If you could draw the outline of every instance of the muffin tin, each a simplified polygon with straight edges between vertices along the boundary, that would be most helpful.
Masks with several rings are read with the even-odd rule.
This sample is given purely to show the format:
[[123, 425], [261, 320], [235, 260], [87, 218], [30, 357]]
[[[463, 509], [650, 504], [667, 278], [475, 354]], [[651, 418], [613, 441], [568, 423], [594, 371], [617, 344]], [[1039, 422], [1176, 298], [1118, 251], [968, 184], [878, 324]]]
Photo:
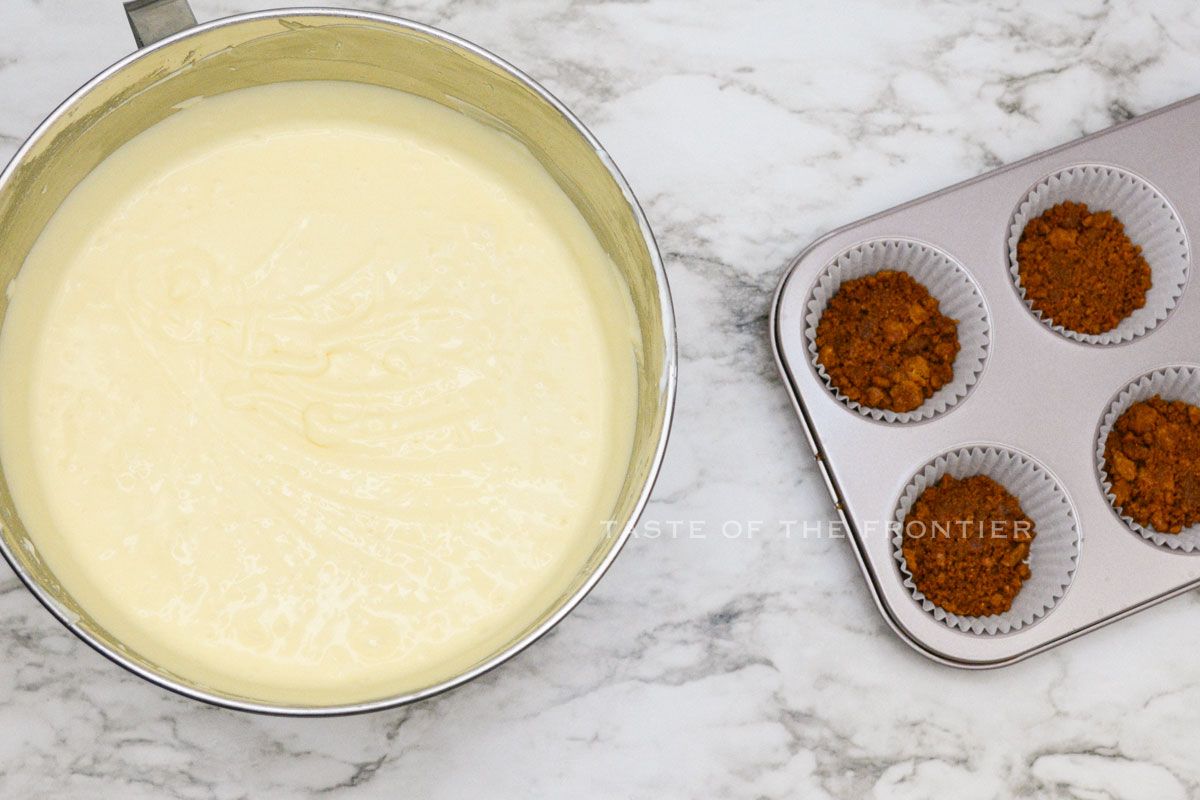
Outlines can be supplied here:
[[[776, 358], [815, 457], [880, 612], [903, 640], [933, 660], [960, 667], [983, 668], [1011, 664], [1200, 585], [1200, 548], [1176, 547], [1136, 530], [1110, 503], [1097, 457], [1106, 416], [1152, 375], [1197, 374], [1197, 382], [1174, 378], [1171, 385], [1200, 385], [1200, 297], [1186, 288], [1194, 270], [1187, 230], [1200, 228], [1200, 163], [1187, 144], [1200, 135], [1200, 97], [1195, 97], [844, 227], [819, 239], [792, 261], [777, 290], [770, 325]], [[990, 452], [994, 467], [1044, 479], [1050, 551], [1030, 553], [1033, 577], [1017, 599], [1031, 591], [1040, 571], [1055, 573], [1027, 604], [1038, 613], [957, 620], [922, 601], [905, 572], [894, 528], [914, 490], [937, 467], [982, 458]], [[950, 291], [963, 291], [962, 278], [978, 293], [978, 309], [965, 317], [954, 297], [963, 340], [963, 321], [982, 324], [960, 351], [952, 393], [940, 392], [914, 413], [898, 415], [858, 407], [836, 392], [816, 362], [810, 334], [838, 277], [865, 271], [863, 261], [879, 266], [940, 270]], [[1112, 337], [1074, 337], [1042, 320], [1025, 304], [1012, 262], [1021, 227], [1049, 197], [1085, 201], [1096, 211], [1108, 207], [1121, 217], [1133, 242], [1142, 244], [1156, 284], [1154, 310]], [[922, 282], [946, 305], [930, 272]]]

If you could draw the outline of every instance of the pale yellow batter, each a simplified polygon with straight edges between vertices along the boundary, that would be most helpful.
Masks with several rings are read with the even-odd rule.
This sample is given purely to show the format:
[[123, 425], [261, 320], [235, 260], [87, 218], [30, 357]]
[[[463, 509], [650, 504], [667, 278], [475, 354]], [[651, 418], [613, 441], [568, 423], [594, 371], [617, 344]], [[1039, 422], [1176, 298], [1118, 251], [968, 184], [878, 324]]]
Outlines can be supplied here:
[[429, 684], [469, 666], [524, 629], [575, 576], [604, 533], [631, 451], [635, 412], [634, 315], [610, 262], [577, 210], [531, 155], [512, 139], [432, 102], [389, 90], [352, 84], [304, 82], [242, 90], [191, 104], [124, 146], [74, 189], [22, 267], [0, 338], [0, 455], [20, 513], [45, 560], [84, 609], [133, 649], [186, 678], [264, 701], [327, 704], [362, 701]]

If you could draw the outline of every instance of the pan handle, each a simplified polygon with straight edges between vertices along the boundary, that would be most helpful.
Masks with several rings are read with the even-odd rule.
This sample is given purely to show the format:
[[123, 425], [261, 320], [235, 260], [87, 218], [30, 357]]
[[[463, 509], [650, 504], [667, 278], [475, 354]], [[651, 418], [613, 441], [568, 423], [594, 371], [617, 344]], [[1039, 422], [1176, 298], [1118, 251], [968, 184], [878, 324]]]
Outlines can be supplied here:
[[187, 0], [126, 0], [124, 7], [135, 40], [139, 48], [147, 46], [178, 32], [196, 25], [196, 18]]

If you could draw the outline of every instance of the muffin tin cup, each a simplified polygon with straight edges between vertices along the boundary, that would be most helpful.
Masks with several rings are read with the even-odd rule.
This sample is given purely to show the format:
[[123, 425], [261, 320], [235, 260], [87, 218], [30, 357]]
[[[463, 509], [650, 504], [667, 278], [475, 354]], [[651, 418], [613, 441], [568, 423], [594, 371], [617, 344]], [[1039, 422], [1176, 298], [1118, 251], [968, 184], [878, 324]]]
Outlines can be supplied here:
[[1143, 526], [1121, 512], [1111, 491], [1112, 486], [1105, 468], [1104, 452], [1107, 438], [1118, 418], [1134, 404], [1157, 395], [1168, 401], [1177, 400], [1200, 406], [1200, 367], [1182, 366], [1159, 369], [1142, 376], [1125, 387], [1110, 405], [1101, 422], [1096, 440], [1096, 465], [1101, 487], [1114, 511], [1132, 531], [1159, 546], [1183, 553], [1200, 553], [1200, 524], [1193, 525], [1176, 534], [1161, 533], [1148, 526]]
[[[1009, 633], [1031, 625], [1049, 613], [1065, 594], [1074, 576], [1079, 552], [1079, 538], [1075, 515], [1065, 492], [1049, 472], [1031, 457], [997, 446], [970, 446], [938, 456], [915, 475], [902, 493], [895, 509], [892, 541], [893, 553], [905, 586], [919, 605], [937, 620], [964, 633], [992, 635]], [[902, 552], [905, 519], [921, 494], [947, 474], [958, 479], [979, 475], [989, 476], [1017, 498], [1023, 511], [1034, 523], [1036, 535], [1030, 547], [1029, 563], [1032, 573], [1006, 613], [982, 617], [961, 616], [949, 613], [928, 600], [916, 585]]]
[[[812, 366], [833, 396], [847, 407], [866, 417], [886, 423], [908, 423], [929, 419], [950, 409], [967, 395], [984, 368], [989, 346], [989, 321], [980, 291], [974, 281], [962, 266], [940, 250], [917, 241], [902, 239], [880, 239], [861, 244], [841, 254], [824, 269], [812, 288], [807, 307], [804, 333]], [[957, 334], [960, 347], [953, 366], [953, 378], [916, 409], [904, 413], [864, 406], [841, 393], [819, 361], [816, 340], [817, 327], [830, 300], [844, 282], [873, 274], [886, 269], [903, 271], [925, 287], [931, 295], [938, 300], [940, 313], [958, 321]]]
[[[1008, 242], [1010, 273], [1019, 295], [1031, 313], [1053, 331], [1072, 340], [1093, 345], [1112, 345], [1130, 341], [1152, 330], [1169, 316], [1178, 303], [1188, 276], [1189, 248], [1181, 221], [1162, 193], [1141, 178], [1127, 171], [1110, 166], [1088, 165], [1060, 170], [1036, 184], [1019, 205], [1010, 224]], [[1150, 268], [1152, 284], [1146, 295], [1146, 302], [1114, 328], [1101, 334], [1087, 334], [1071, 330], [1054, 323], [1032, 307], [1021, 284], [1018, 260], [1018, 245], [1027, 223], [1052, 207], [1066, 201], [1085, 203], [1092, 212], [1109, 211], [1123, 224], [1125, 233], [1134, 244], [1141, 247], [1142, 255]]]

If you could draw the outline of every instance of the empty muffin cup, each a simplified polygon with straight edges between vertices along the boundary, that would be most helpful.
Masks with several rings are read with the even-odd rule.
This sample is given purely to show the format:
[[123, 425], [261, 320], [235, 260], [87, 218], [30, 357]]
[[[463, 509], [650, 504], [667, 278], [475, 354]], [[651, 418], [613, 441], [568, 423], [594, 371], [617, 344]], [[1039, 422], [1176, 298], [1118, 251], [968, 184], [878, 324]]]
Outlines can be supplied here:
[[[1008, 243], [1011, 276], [1019, 296], [1033, 315], [1050, 329], [1067, 338], [1086, 344], [1103, 345], [1127, 342], [1152, 330], [1169, 316], [1179, 300], [1187, 279], [1190, 255], [1182, 222], [1162, 193], [1140, 177], [1116, 167], [1097, 165], [1087, 165], [1063, 169], [1039, 181], [1027, 194], [1016, 210], [1010, 223]], [[1123, 224], [1125, 234], [1134, 245], [1139, 246], [1151, 273], [1151, 284], [1142, 307], [1133, 311], [1112, 329], [1099, 333], [1085, 333], [1069, 329], [1051, 320], [1033, 306], [1022, 285], [1018, 260], [1018, 247], [1027, 224], [1054, 206], [1065, 202], [1084, 203], [1092, 213], [1108, 211]]]
[[[1049, 613], [1065, 594], [1074, 576], [1079, 554], [1079, 539], [1075, 513], [1064, 490], [1046, 468], [1029, 456], [997, 446], [980, 445], [961, 448], [939, 456], [920, 469], [902, 492], [893, 516], [893, 553], [904, 585], [918, 604], [935, 619], [962, 632], [983, 635], [1005, 634], [1029, 626]], [[968, 616], [949, 613], [928, 599], [915, 582], [902, 550], [905, 539], [904, 523], [920, 495], [947, 475], [959, 479], [983, 474], [1002, 486], [1017, 499], [1024, 514], [1032, 520], [1036, 536], [1031, 543], [1028, 561], [1031, 573], [1007, 612], [986, 616]]]
[[[812, 366], [834, 397], [847, 407], [868, 418], [887, 423], [908, 423], [929, 419], [950, 409], [967, 395], [984, 368], [990, 341], [988, 316], [979, 289], [964, 267], [940, 250], [920, 242], [904, 239], [886, 239], [867, 242], [840, 254], [823, 270], [813, 286], [806, 306], [805, 337]], [[925, 288], [938, 302], [940, 314], [957, 321], [957, 336], [960, 349], [953, 361], [953, 377], [915, 409], [905, 412], [866, 406], [849, 398], [839, 390], [820, 361], [816, 342], [818, 325], [831, 300], [843, 283], [877, 273], [883, 270], [894, 270], [906, 273]]]

